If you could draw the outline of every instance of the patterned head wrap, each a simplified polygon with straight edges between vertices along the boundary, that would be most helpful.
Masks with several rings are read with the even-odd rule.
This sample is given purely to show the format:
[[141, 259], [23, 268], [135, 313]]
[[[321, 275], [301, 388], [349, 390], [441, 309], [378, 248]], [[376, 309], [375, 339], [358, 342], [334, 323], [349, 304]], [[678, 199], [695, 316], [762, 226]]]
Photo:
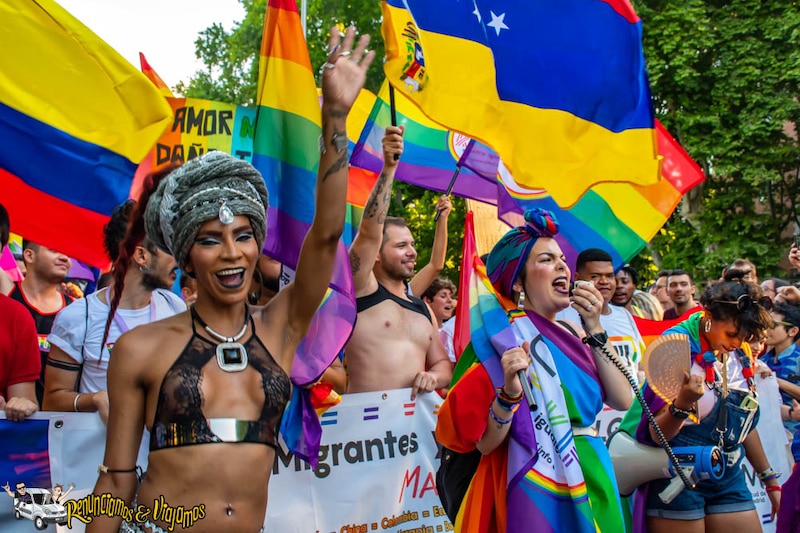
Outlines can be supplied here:
[[266, 211], [268, 203], [268, 193], [262, 176], [250, 163], [219, 151], [211, 151], [187, 162], [163, 179], [149, 201], [145, 213], [145, 226], [148, 239], [161, 249], [173, 255], [179, 267], [185, 268], [189, 252], [201, 225], [207, 221], [217, 218], [224, 223], [230, 223], [237, 214], [249, 217], [260, 250], [263, 245], [266, 234]]
[[519, 226], [509, 231], [495, 244], [486, 261], [487, 274], [497, 292], [510, 299], [514, 292], [512, 288], [524, 266], [534, 244], [540, 236], [553, 237], [558, 233], [558, 223], [553, 213], [536, 207], [525, 212], [524, 217], [526, 222], [525, 226]]

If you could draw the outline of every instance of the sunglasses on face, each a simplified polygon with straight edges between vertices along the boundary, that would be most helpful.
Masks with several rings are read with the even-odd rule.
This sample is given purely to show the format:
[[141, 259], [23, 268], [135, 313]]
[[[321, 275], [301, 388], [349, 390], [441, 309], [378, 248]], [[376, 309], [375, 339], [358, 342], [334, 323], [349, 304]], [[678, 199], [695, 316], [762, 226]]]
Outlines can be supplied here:
[[743, 294], [738, 297], [736, 301], [716, 300], [716, 302], [721, 303], [736, 305], [738, 310], [741, 312], [745, 312], [751, 309], [754, 304], [759, 305], [767, 311], [771, 310], [773, 306], [772, 300], [767, 296], [763, 296], [754, 301], [748, 294]]
[[782, 326], [788, 328], [794, 327], [794, 325], [790, 323], [784, 321], [774, 320], [773, 318], [773, 324], [770, 329], [774, 329], [778, 327], [778, 326]]

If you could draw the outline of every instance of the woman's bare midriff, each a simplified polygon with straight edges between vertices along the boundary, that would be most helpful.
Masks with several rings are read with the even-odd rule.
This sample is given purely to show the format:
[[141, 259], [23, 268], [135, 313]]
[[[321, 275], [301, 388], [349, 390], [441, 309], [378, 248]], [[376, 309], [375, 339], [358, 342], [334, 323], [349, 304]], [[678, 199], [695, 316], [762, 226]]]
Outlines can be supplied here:
[[262, 527], [267, 503], [267, 486], [275, 458], [275, 451], [272, 447], [258, 443], [214, 443], [185, 446], [154, 451], [150, 453], [147, 473], [138, 491], [137, 502], [140, 509], [144, 506], [147, 519], [169, 531], [170, 521], [175, 520], [173, 531], [180, 531], [189, 527], [198, 532], [238, 531], [255, 533]]

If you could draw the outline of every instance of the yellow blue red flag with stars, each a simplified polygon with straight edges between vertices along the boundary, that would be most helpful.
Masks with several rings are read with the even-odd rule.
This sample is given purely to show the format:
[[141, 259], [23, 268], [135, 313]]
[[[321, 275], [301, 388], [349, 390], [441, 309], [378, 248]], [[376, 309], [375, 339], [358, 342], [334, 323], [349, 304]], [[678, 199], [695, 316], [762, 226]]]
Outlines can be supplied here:
[[428, 117], [448, 128], [482, 141], [497, 151], [518, 183], [529, 188], [545, 189], [562, 208], [572, 206], [594, 183], [623, 182], [646, 186], [659, 181], [660, 167], [655, 135], [653, 113], [642, 45], [641, 22], [627, 0], [564, 0], [557, 2], [510, 0], [438, 0], [384, 0], [383, 5], [383, 28], [387, 57], [385, 71], [390, 84], [413, 100]]

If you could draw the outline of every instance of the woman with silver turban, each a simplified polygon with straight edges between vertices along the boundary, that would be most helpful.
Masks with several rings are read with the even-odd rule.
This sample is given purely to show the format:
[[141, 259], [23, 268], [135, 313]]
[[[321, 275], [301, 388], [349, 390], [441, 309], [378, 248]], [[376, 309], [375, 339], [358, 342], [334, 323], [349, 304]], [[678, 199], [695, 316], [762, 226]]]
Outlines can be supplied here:
[[[263, 528], [269, 482], [278, 443], [277, 430], [291, 391], [290, 373], [294, 355], [329, 287], [339, 239], [344, 229], [347, 179], [346, 118], [363, 84], [375, 52], [366, 52], [367, 35], [355, 43], [355, 29], [349, 28], [343, 38], [334, 27], [330, 43], [331, 53], [322, 71], [322, 133], [314, 219], [304, 241], [294, 282], [278, 293], [266, 306], [252, 309], [247, 306], [248, 287], [267, 234], [267, 192], [262, 176], [251, 164], [219, 152], [211, 152], [190, 161], [170, 173], [151, 194], [143, 217], [148, 239], [173, 255], [182, 271], [196, 280], [197, 299], [187, 312], [134, 329], [120, 337], [115, 346], [108, 373], [110, 411], [105, 458], [94, 493], [111, 493], [139, 511], [122, 524], [122, 530], [151, 533], [174, 530], [169, 514], [153, 514], [154, 502], [168, 502], [171, 509], [184, 509], [180, 526], [205, 531], [257, 532]], [[135, 468], [144, 426], [150, 430], [147, 473], [138, 485]], [[87, 531], [120, 531], [120, 518], [97, 517], [89, 524]]]

